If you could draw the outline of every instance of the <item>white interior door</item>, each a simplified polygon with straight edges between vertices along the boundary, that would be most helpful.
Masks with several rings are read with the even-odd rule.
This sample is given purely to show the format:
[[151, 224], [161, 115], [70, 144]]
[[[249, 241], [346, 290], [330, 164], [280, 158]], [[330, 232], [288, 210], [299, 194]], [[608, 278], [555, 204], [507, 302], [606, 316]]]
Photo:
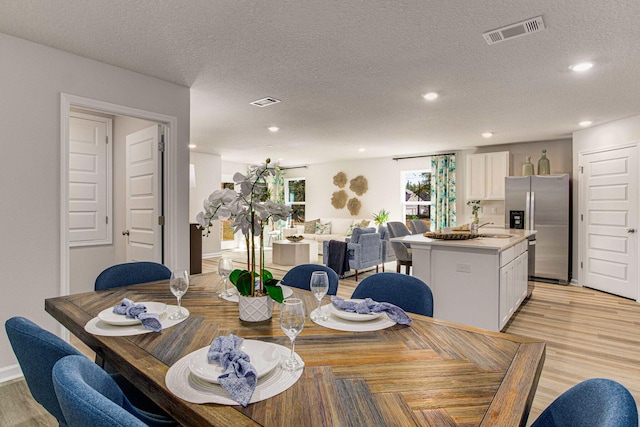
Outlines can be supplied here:
[[128, 234], [127, 251], [127, 261], [154, 261], [162, 264], [162, 206], [161, 187], [162, 183], [161, 166], [162, 156], [159, 148], [162, 137], [163, 126], [155, 125], [126, 136], [126, 223], [127, 229], [124, 234]]
[[640, 298], [638, 278], [638, 199], [637, 146], [606, 150], [588, 154], [581, 154], [579, 163], [582, 167], [581, 188], [581, 234], [584, 238], [582, 245], [582, 273], [581, 280], [583, 285], [607, 292], [636, 300]]

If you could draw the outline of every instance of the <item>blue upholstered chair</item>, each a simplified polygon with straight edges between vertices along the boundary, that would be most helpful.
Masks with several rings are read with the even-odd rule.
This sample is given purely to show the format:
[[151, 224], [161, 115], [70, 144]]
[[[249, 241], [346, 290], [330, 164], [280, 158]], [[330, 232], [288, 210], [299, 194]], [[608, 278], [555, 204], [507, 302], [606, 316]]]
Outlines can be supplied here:
[[[390, 242], [391, 247], [396, 257], [397, 265], [396, 272], [400, 273], [401, 266], [404, 265], [407, 276], [410, 272], [410, 268], [412, 265], [412, 252], [410, 245], [399, 242]], [[403, 222], [388, 222], [387, 226], [390, 238], [401, 237], [412, 234], [411, 233]]]
[[96, 279], [94, 289], [97, 291], [118, 287], [169, 279], [171, 275], [171, 271], [165, 266], [161, 264], [153, 262], [132, 262], [112, 266], [104, 270]]
[[67, 356], [57, 362], [53, 367], [52, 380], [61, 409], [70, 426], [115, 427], [158, 426], [177, 425], [172, 421], [164, 419], [159, 419], [152, 415], [139, 410], [131, 404], [112, 377], [86, 358], [82, 356]]
[[370, 298], [378, 302], [387, 302], [395, 305], [408, 312], [433, 317], [433, 297], [430, 288], [421, 280], [415, 277], [398, 273], [384, 272], [367, 277], [357, 286], [350, 298], [359, 299]]
[[[74, 347], [55, 335], [43, 329], [31, 321], [23, 317], [12, 317], [5, 322], [5, 327], [10, 343], [17, 358], [32, 396], [39, 403], [52, 415], [56, 418], [61, 426], [71, 425], [66, 421], [57, 399], [51, 377], [52, 370], [56, 362], [64, 357], [72, 355], [81, 357], [92, 363]], [[157, 414], [157, 417], [165, 417], [164, 413], [119, 374], [115, 373], [111, 375], [125, 391], [131, 400], [139, 407]]]
[[[351, 237], [346, 239], [347, 245], [347, 253], [350, 269], [355, 270], [355, 280], [358, 281], [358, 272], [363, 269], [376, 266], [376, 273], [379, 269], [379, 265], [383, 264], [383, 257], [385, 249], [384, 244], [379, 233], [378, 234], [373, 226], [368, 228], [355, 228]], [[327, 264], [329, 257], [328, 252], [330, 243], [326, 240], [323, 244], [323, 262]]]
[[284, 276], [281, 281], [281, 284], [288, 286], [306, 290], [310, 290], [310, 282], [311, 276], [314, 271], [324, 271], [327, 273], [329, 280], [329, 289], [327, 295], [336, 295], [337, 293], [339, 278], [335, 271], [328, 267], [318, 264], [301, 264], [290, 269]]
[[410, 220], [410, 222], [411, 234], [422, 234], [430, 231], [429, 228], [425, 222], [421, 220], [417, 219]]
[[582, 382], [569, 389], [547, 407], [531, 426], [536, 427], [587, 426], [610, 427], [638, 427], [638, 412], [634, 398], [626, 388], [616, 381], [600, 378], [594, 378]]

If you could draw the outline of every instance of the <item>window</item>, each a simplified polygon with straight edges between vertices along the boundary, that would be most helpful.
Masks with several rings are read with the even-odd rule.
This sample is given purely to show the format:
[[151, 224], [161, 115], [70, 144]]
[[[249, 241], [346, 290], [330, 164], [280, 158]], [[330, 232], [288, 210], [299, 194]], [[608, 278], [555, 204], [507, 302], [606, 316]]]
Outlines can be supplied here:
[[431, 170], [420, 170], [418, 171], [410, 171], [402, 172], [402, 183], [404, 191], [403, 208], [407, 228], [409, 228], [409, 221], [412, 219], [419, 219], [425, 222], [429, 227], [430, 223], [430, 216], [431, 202], [430, 198], [431, 190]]
[[285, 180], [285, 191], [286, 199], [285, 203], [292, 208], [292, 212], [291, 217], [292, 223], [291, 225], [304, 223], [305, 219], [305, 178], [291, 178]]

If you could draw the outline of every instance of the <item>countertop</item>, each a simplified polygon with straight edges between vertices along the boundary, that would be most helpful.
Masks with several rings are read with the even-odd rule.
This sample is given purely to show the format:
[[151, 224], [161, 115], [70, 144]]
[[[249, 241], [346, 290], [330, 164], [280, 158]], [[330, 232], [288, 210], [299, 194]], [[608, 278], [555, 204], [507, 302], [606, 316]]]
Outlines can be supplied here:
[[492, 234], [511, 235], [511, 237], [479, 237], [474, 239], [460, 240], [447, 240], [427, 238], [422, 235], [410, 235], [397, 238], [391, 238], [390, 241], [407, 243], [413, 246], [437, 246], [458, 247], [466, 249], [482, 249], [495, 250], [500, 252], [526, 239], [538, 231], [532, 230], [495, 228], [483, 227], [478, 234]]

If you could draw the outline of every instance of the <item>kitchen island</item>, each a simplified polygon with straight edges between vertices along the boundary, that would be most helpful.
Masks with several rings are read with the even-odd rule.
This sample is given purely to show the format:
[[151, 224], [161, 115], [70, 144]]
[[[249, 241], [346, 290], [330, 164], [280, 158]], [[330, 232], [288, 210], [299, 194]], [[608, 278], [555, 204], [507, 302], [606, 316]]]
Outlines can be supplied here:
[[481, 229], [481, 237], [465, 240], [444, 240], [428, 238], [421, 235], [410, 235], [390, 240], [410, 244], [412, 251], [413, 275], [428, 284], [432, 291], [434, 302], [434, 318], [447, 320], [495, 331], [500, 331], [527, 296], [528, 237], [537, 232], [529, 230], [501, 229]]

